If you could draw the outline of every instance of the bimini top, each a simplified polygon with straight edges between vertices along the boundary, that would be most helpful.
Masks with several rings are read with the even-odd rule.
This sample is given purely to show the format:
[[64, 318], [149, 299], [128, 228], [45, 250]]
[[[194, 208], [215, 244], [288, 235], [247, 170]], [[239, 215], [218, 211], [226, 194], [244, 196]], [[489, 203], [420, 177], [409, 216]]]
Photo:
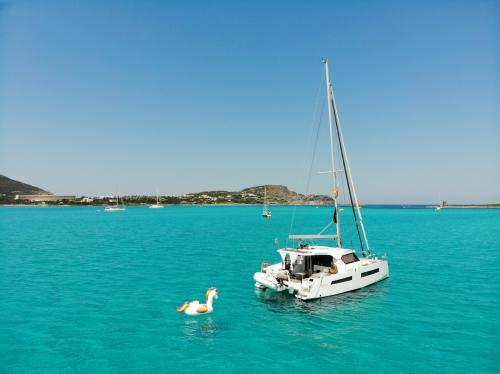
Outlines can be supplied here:
[[304, 256], [327, 255], [332, 256], [339, 261], [343, 255], [355, 252], [354, 250], [350, 249], [335, 247], [322, 246], [310, 245], [305, 245], [298, 248], [283, 248], [278, 250], [278, 252], [282, 258], [285, 258], [286, 254], [288, 254], [294, 257], [299, 255]]

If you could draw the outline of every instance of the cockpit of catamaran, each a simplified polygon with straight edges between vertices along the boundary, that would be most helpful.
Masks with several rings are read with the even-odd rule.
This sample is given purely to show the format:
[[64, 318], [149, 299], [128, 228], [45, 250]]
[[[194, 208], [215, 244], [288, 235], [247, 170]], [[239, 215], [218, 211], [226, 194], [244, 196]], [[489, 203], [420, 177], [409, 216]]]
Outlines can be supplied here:
[[285, 257], [285, 270], [290, 270], [291, 276], [294, 276], [298, 278], [304, 278], [308, 277], [313, 274], [325, 271], [330, 271], [335, 264], [335, 260], [333, 256], [327, 255], [298, 255], [295, 260], [295, 261], [290, 264], [291, 266], [287, 269], [287, 257]]

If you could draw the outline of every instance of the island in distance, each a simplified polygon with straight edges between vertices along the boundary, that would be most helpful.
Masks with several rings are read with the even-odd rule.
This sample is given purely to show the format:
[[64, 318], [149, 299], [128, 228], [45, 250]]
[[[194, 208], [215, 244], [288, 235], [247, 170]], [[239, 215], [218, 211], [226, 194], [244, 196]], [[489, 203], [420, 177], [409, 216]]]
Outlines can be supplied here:
[[[187, 205], [258, 205], [263, 203], [264, 193], [267, 189], [267, 203], [274, 205], [330, 205], [333, 198], [323, 195], [306, 195], [295, 192], [282, 185], [263, 185], [246, 188], [237, 192], [223, 190], [207, 191], [176, 196], [163, 195], [159, 197], [159, 203], [164, 204]], [[116, 202], [114, 196], [87, 197], [86, 196], [78, 197], [70, 195], [55, 195], [40, 188], [23, 183], [0, 175], [0, 204], [7, 205], [36, 205], [42, 203], [52, 205], [104, 205]], [[156, 196], [134, 195], [119, 197], [127, 205], [144, 205], [156, 203]]]
[[[267, 193], [266, 199], [268, 205], [331, 205], [333, 201], [331, 197], [324, 195], [308, 195], [295, 192], [282, 185], [263, 185], [247, 188], [236, 192], [221, 190], [192, 193], [177, 196], [171, 195], [159, 195], [159, 203], [169, 205], [259, 205], [263, 204], [265, 189]], [[0, 174], [0, 205], [64, 205], [87, 206], [116, 204], [116, 196], [104, 196], [94, 197], [67, 195], [55, 195], [41, 188], [11, 179]], [[148, 205], [156, 203], [156, 196], [138, 195], [131, 196], [121, 196], [120, 201], [127, 205]], [[464, 205], [448, 204], [442, 209], [455, 208], [500, 208], [500, 204], [470, 204]], [[423, 204], [417, 207], [435, 208], [434, 205]]]

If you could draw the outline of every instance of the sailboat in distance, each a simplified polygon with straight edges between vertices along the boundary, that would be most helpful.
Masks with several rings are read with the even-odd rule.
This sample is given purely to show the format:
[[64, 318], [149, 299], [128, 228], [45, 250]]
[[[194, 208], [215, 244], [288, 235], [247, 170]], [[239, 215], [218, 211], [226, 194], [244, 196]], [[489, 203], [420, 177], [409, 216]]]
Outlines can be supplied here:
[[109, 205], [104, 208], [104, 211], [107, 212], [112, 212], [125, 211], [126, 209], [123, 203], [123, 199], [122, 198], [122, 203], [120, 206], [120, 198], [118, 194], [116, 197], [116, 205]]
[[264, 202], [262, 214], [262, 217], [267, 218], [268, 218], [272, 217], [272, 213], [268, 207], [267, 202], [267, 186], [264, 186]]
[[[310, 300], [335, 295], [365, 287], [389, 277], [388, 260], [384, 257], [380, 259], [373, 255], [366, 234], [361, 211], [348, 160], [334, 95], [333, 87], [330, 77], [328, 60], [324, 59], [329, 120], [329, 136], [331, 169], [327, 173], [332, 175], [332, 191], [334, 207], [332, 220], [318, 234], [292, 234], [290, 229], [289, 239], [293, 246], [277, 249], [282, 261], [269, 266], [267, 261], [262, 262], [261, 271], [254, 273], [255, 287], [261, 289], [270, 289], [280, 292], [285, 290], [302, 300]], [[346, 187], [346, 198], [352, 211], [354, 232], [358, 236], [361, 253], [359, 258], [354, 248], [345, 248], [340, 224], [341, 215], [339, 213], [340, 179], [345, 177]], [[334, 245], [320, 245], [315, 243], [326, 240], [333, 241]], [[332, 226], [336, 229], [330, 234], [325, 233]]]
[[156, 209], [160, 208], [164, 208], [164, 205], [163, 205], [159, 203], [159, 195], [157, 190], [156, 197], [156, 202], [155, 204], [151, 204], [149, 207], [149, 208]]

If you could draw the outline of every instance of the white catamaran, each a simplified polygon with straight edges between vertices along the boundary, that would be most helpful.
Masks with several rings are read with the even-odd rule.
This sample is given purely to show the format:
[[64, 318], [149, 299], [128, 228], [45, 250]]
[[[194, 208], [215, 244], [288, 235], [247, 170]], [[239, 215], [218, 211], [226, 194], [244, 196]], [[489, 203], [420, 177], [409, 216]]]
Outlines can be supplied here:
[[[261, 271], [254, 274], [255, 286], [262, 289], [272, 289], [278, 291], [287, 291], [302, 300], [308, 300], [335, 295], [365, 287], [388, 277], [389, 275], [388, 262], [386, 258], [378, 258], [373, 255], [369, 246], [347, 156], [334, 96], [333, 86], [330, 77], [328, 60], [324, 59], [326, 79], [329, 121], [329, 130], [331, 161], [332, 170], [328, 172], [332, 174], [334, 209], [333, 220], [319, 234], [289, 235], [289, 239], [298, 244], [295, 246], [282, 248], [277, 250], [281, 258], [281, 262], [268, 266], [266, 261], [262, 262]], [[341, 232], [339, 209], [339, 181], [341, 174], [345, 175], [346, 186], [354, 220], [356, 232], [359, 239], [362, 257], [358, 258], [354, 250], [343, 247]], [[329, 246], [312, 244], [318, 240], [336, 240], [336, 246]], [[335, 223], [336, 233], [331, 235], [323, 234], [328, 227]], [[335, 168], [337, 160], [339, 167]]]
[[267, 218], [268, 218], [272, 217], [272, 213], [268, 207], [267, 202], [267, 186], [264, 186], [264, 202], [262, 214], [262, 217]]

